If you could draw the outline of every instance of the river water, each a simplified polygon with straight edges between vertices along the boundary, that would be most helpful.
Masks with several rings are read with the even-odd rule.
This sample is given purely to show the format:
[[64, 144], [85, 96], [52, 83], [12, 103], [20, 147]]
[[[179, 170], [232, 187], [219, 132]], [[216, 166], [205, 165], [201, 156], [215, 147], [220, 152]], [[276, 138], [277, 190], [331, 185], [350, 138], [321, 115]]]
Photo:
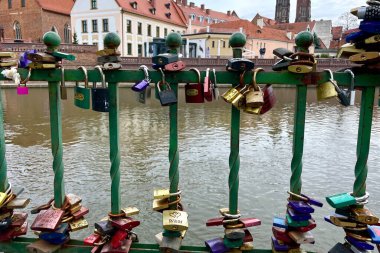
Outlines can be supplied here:
[[[201, 104], [184, 104], [184, 89], [180, 89], [179, 116], [180, 184], [185, 209], [189, 214], [190, 227], [184, 242], [187, 245], [203, 245], [204, 240], [222, 236], [224, 232], [221, 227], [206, 228], [205, 221], [210, 218], [217, 217], [219, 208], [228, 206], [228, 166], [230, 134], [230, 106], [223, 101]], [[290, 177], [290, 167], [292, 156], [292, 141], [295, 89], [276, 88], [278, 102], [275, 108], [264, 116], [258, 117], [243, 113], [241, 121], [241, 154], [239, 208], [244, 217], [256, 217], [262, 219], [262, 226], [251, 229], [256, 248], [269, 248], [273, 215], [284, 216]], [[358, 128], [360, 92], [357, 96], [356, 106], [344, 108], [333, 100], [317, 103], [315, 89], [308, 93], [308, 103], [303, 166], [303, 193], [324, 201], [324, 208], [317, 208], [313, 216], [319, 225], [313, 232], [316, 238], [316, 244], [305, 248], [320, 252], [326, 252], [338, 241], [342, 242], [344, 237], [343, 230], [326, 223], [322, 218], [334, 211], [325, 201], [325, 196], [352, 191], [356, 158], [356, 141]], [[137, 206], [141, 211], [137, 217], [142, 223], [136, 230], [142, 242], [154, 242], [154, 235], [162, 230], [160, 214], [152, 210], [153, 189], [168, 187], [168, 108], [160, 106], [157, 100], [149, 100], [146, 105], [138, 103], [133, 92], [127, 88], [120, 88], [121, 186], [122, 206]], [[10, 180], [13, 185], [26, 187], [23, 197], [29, 197], [33, 200], [27, 210], [44, 203], [53, 196], [53, 173], [50, 140], [48, 89], [44, 88], [32, 88], [28, 96], [17, 96], [14, 89], [2, 90], [6, 136], [7, 160]], [[82, 239], [93, 231], [93, 223], [107, 215], [110, 210], [110, 196], [108, 114], [76, 108], [73, 104], [73, 89], [68, 89], [68, 100], [62, 102], [63, 137], [66, 192], [80, 195], [83, 199], [83, 204], [91, 210], [87, 217], [91, 228], [72, 234], [72, 238]], [[375, 106], [367, 188], [371, 195], [368, 207], [375, 213], [380, 214], [380, 175], [379, 171], [380, 157], [380, 123], [378, 109]], [[33, 221], [36, 215], [29, 215], [29, 222]], [[35, 236], [30, 231], [29, 236]]]

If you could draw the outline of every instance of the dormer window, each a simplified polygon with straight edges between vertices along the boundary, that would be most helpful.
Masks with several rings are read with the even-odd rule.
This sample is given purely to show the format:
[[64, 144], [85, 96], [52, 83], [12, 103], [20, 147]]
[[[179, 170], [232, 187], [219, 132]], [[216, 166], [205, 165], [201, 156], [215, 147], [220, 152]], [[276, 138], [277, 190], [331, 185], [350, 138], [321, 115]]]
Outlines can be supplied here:
[[149, 9], [152, 14], [155, 15], [156, 13], [156, 8], [151, 8]]
[[134, 2], [130, 2], [130, 6], [131, 5], [133, 9], [137, 9], [137, 3], [135, 0]]
[[218, 19], [214, 19], [214, 23], [218, 23]]
[[205, 19], [208, 21], [206, 22], [210, 24], [212, 20], [210, 17], [208, 17]]
[[199, 21], [202, 22], [203, 22], [204, 18], [203, 16], [199, 16]]
[[166, 17], [170, 19], [171, 17], [171, 13], [169, 12], [170, 13], [165, 13]]
[[170, 3], [166, 3], [165, 6], [167, 9], [170, 9], [170, 5], [172, 5]]
[[196, 16], [195, 14], [190, 14], [189, 16], [191, 20], [194, 20]]

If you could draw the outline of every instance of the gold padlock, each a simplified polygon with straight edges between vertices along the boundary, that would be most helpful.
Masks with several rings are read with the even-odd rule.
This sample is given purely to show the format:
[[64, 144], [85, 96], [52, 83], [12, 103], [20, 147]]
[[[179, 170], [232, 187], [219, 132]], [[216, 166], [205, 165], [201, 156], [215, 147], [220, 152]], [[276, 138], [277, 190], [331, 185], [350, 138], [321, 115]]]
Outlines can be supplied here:
[[153, 201], [153, 209], [154, 211], [158, 211], [166, 209], [169, 207], [169, 203], [168, 199], [156, 199], [154, 200]]
[[2, 205], [8, 197], [8, 195], [6, 193], [0, 192], [0, 205]]
[[366, 39], [365, 40], [365, 44], [369, 44], [378, 43], [380, 42], [380, 35], [375, 35]]
[[246, 106], [243, 111], [250, 114], [259, 115], [261, 111], [262, 107], [254, 108], [248, 107]]
[[257, 83], [257, 73], [265, 70], [261, 68], [258, 68], [253, 71], [253, 76], [251, 85], [249, 91], [246, 95], [246, 107], [256, 108], [261, 107], [264, 103], [264, 94], [261, 90]]
[[222, 99], [228, 103], [232, 103], [235, 98], [240, 94], [241, 88], [242, 90], [245, 86], [241, 84], [240, 83], [237, 87], [233, 88], [232, 88], [227, 91], [220, 97], [224, 98]]
[[339, 218], [334, 216], [330, 216], [330, 221], [336, 226], [340, 227], [353, 228], [357, 227], [357, 223], [355, 222], [350, 221], [346, 220], [343, 220]]
[[87, 220], [86, 220], [83, 218], [76, 220], [70, 223], [69, 224], [71, 231], [77, 231], [88, 227], [89, 224], [88, 224]]
[[370, 225], [374, 225], [378, 223], [379, 222], [379, 218], [374, 215], [371, 211], [365, 208], [354, 208], [352, 211], [355, 217], [355, 219], [356, 221]]
[[358, 53], [362, 53], [366, 51], [362, 49], [357, 49], [354, 44], [349, 43], [345, 43], [347, 44], [342, 45], [337, 54], [337, 58], [348, 58], [353, 55]]
[[331, 70], [325, 70], [329, 72], [330, 76], [330, 80], [317, 86], [317, 100], [319, 101], [332, 98], [338, 96], [334, 83], [333, 84], [334, 80], [333, 74]]
[[254, 249], [253, 242], [245, 242], [241, 247], [240, 245], [240, 250], [243, 251], [250, 251]]
[[364, 64], [374, 62], [376, 62], [380, 60], [380, 53], [378, 52], [363, 52], [365, 53], [361, 53], [350, 56], [349, 59], [351, 62], [359, 64]]
[[164, 211], [163, 212], [163, 228], [167, 230], [174, 231], [180, 231], [187, 230], [189, 225], [188, 224], [188, 215], [187, 213], [183, 211], [173, 210], [166, 210]]
[[289, 71], [293, 73], [302, 74], [309, 73], [313, 71], [313, 66], [301, 65], [291, 65], [288, 67], [288, 71]]
[[139, 214], [139, 209], [135, 207], [125, 207], [127, 208], [123, 208], [122, 207], [121, 212], [125, 214], [125, 216], [128, 216], [126, 217]]

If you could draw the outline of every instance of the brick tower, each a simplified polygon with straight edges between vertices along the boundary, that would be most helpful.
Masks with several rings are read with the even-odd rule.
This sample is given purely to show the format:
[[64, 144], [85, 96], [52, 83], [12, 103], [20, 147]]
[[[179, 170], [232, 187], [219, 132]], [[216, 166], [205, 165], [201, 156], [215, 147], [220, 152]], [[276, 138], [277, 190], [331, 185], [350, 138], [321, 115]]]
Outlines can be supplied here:
[[290, 0], [276, 0], [276, 7], [275, 20], [280, 23], [289, 23], [290, 5]]
[[311, 0], [297, 0], [297, 5], [296, 18], [295, 22], [309, 22], [311, 18]]

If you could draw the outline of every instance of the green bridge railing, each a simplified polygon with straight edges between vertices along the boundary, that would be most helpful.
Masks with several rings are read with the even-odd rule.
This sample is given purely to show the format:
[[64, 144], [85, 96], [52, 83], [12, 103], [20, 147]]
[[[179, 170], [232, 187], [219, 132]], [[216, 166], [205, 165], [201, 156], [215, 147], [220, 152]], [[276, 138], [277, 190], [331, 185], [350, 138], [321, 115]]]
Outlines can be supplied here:
[[[258, 84], [276, 84], [296, 87], [297, 93], [295, 102], [293, 148], [293, 155], [291, 166], [290, 191], [300, 195], [302, 187], [302, 163], [305, 134], [306, 105], [308, 89], [328, 81], [330, 77], [327, 72], [314, 72], [306, 74], [296, 74], [288, 72], [259, 72], [256, 80]], [[144, 79], [144, 73], [139, 70], [113, 70], [104, 72], [108, 85], [110, 97], [109, 126], [110, 157], [111, 198], [110, 210], [114, 214], [118, 214], [121, 208], [120, 185], [119, 104], [119, 83], [134, 83]], [[357, 161], [355, 167], [355, 182], [353, 188], [353, 195], [358, 198], [366, 193], [367, 163], [370, 145], [375, 92], [375, 88], [380, 86], [380, 72], [373, 71], [355, 74], [355, 87], [362, 89], [360, 118], [357, 145]], [[62, 206], [65, 196], [62, 136], [61, 104], [60, 93], [61, 70], [55, 69], [32, 70], [30, 81], [43, 81], [48, 82], [50, 108], [51, 148], [53, 157], [54, 185], [54, 196], [55, 204], [58, 208]], [[239, 169], [240, 163], [239, 153], [240, 111], [232, 106], [231, 118], [230, 174], [229, 179], [229, 208], [231, 214], [238, 214]], [[180, 173], [178, 166], [179, 162], [177, 117], [178, 109], [177, 104], [170, 106], [170, 138], [169, 159], [170, 165], [169, 174], [171, 194], [177, 192]], [[2, 104], [0, 102], [0, 192], [4, 192], [8, 186], [5, 137], [4, 133]], [[193, 71], [183, 71], [179, 72], [166, 73], [166, 79], [178, 97], [178, 83], [198, 83], [198, 77]], [[26, 246], [37, 239], [19, 237], [10, 242], [0, 243], [0, 251], [11, 252], [26, 252]], [[217, 80], [218, 84], [239, 84], [240, 74], [226, 71], [217, 71]], [[83, 245], [81, 241], [72, 240], [57, 252], [71, 252], [90, 253], [92, 247]], [[158, 244], [144, 244], [134, 243], [130, 252], [159, 252]], [[66, 82], [84, 81], [84, 73], [79, 70], [66, 70], [64, 74]], [[342, 86], [350, 86], [352, 78], [349, 73], [334, 73], [335, 80]], [[88, 70], [88, 82], [101, 82], [101, 76], [97, 70]], [[160, 81], [162, 77], [159, 71], [148, 71], [152, 84]], [[182, 246], [181, 250], [192, 252], [206, 251], [205, 247], [198, 247]], [[241, 57], [242, 50], [231, 45], [234, 49], [234, 57]], [[18, 69], [22, 79], [26, 78], [29, 70], [23, 69]], [[272, 250], [266, 250], [254, 249], [249, 252], [256, 253], [272, 252]], [[253, 75], [244, 75], [244, 83], [250, 83]], [[205, 78], [205, 72], [201, 72], [201, 77]], [[0, 80], [6, 80], [1, 75]], [[162, 110], [168, 110], [164, 106]]]

